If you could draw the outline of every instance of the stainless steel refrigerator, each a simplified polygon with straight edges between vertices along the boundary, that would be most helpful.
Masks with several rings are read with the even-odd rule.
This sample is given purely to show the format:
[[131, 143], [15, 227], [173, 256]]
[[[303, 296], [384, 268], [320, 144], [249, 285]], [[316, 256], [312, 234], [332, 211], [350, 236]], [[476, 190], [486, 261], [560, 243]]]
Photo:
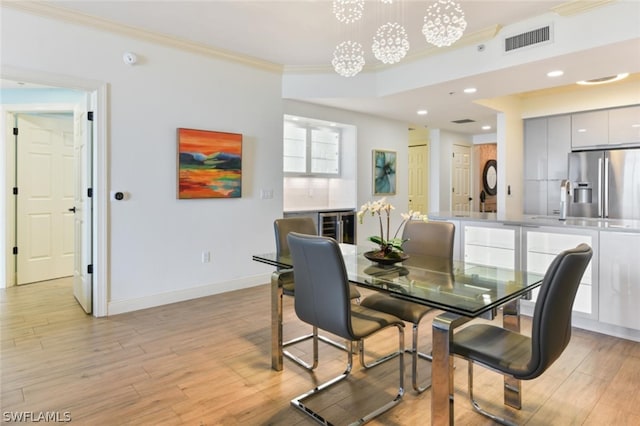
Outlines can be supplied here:
[[569, 154], [569, 177], [572, 187], [572, 196], [570, 201], [569, 216], [580, 217], [595, 217], [640, 220], [640, 148], [634, 149], [603, 150], [575, 152]]

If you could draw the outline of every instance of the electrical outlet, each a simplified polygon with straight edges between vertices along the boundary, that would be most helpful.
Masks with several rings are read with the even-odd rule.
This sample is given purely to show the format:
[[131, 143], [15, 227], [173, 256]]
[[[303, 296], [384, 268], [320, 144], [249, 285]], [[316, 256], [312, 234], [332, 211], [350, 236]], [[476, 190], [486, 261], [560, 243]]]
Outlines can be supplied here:
[[202, 263], [209, 263], [211, 260], [211, 255], [209, 251], [203, 251], [202, 253], [201, 260], [202, 258]]

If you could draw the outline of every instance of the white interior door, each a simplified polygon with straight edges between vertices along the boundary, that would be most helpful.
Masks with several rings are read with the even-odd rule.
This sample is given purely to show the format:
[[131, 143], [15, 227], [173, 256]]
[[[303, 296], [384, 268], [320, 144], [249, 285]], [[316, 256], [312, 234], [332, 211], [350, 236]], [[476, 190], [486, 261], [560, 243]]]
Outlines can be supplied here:
[[76, 253], [73, 270], [73, 278], [74, 296], [87, 314], [92, 312], [92, 274], [87, 270], [92, 263], [92, 198], [88, 196], [88, 191], [92, 186], [92, 173], [91, 166], [93, 125], [88, 116], [87, 108], [79, 105], [74, 112], [74, 126], [75, 130], [74, 147], [74, 206], [75, 210], [74, 219], [74, 245]]
[[428, 173], [428, 149], [427, 145], [409, 146], [409, 164], [408, 168], [409, 174], [409, 210], [418, 211], [425, 215], [428, 211], [427, 203], [428, 197], [428, 183], [427, 179]]
[[459, 145], [453, 145], [452, 176], [452, 210], [457, 211], [469, 212], [471, 203], [470, 190], [470, 164], [471, 150], [469, 146]]
[[16, 240], [18, 249], [17, 260], [17, 285], [69, 276], [73, 273], [74, 246], [73, 239], [73, 213], [68, 210], [73, 207], [73, 123], [70, 114], [25, 114], [17, 114], [17, 123], [19, 131], [17, 149], [17, 221]]

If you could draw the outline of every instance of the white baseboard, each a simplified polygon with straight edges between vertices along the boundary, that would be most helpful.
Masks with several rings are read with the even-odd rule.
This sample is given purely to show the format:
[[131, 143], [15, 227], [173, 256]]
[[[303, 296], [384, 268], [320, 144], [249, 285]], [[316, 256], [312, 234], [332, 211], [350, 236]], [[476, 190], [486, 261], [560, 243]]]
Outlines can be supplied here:
[[109, 316], [179, 302], [198, 298], [256, 286], [265, 284], [270, 282], [271, 274], [264, 274], [221, 283], [217, 283], [183, 290], [157, 294], [134, 299], [121, 300], [108, 302], [107, 311]]

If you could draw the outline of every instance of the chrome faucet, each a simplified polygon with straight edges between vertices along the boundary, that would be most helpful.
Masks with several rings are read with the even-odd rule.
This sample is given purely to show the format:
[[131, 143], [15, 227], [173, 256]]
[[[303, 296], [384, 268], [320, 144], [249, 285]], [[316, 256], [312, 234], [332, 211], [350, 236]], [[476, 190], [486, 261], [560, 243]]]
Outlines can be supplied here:
[[572, 196], [571, 192], [572, 188], [571, 182], [568, 180], [562, 180], [560, 186], [561, 184], [560, 199], [560, 215], [559, 220], [566, 220], [569, 206], [569, 201]]

